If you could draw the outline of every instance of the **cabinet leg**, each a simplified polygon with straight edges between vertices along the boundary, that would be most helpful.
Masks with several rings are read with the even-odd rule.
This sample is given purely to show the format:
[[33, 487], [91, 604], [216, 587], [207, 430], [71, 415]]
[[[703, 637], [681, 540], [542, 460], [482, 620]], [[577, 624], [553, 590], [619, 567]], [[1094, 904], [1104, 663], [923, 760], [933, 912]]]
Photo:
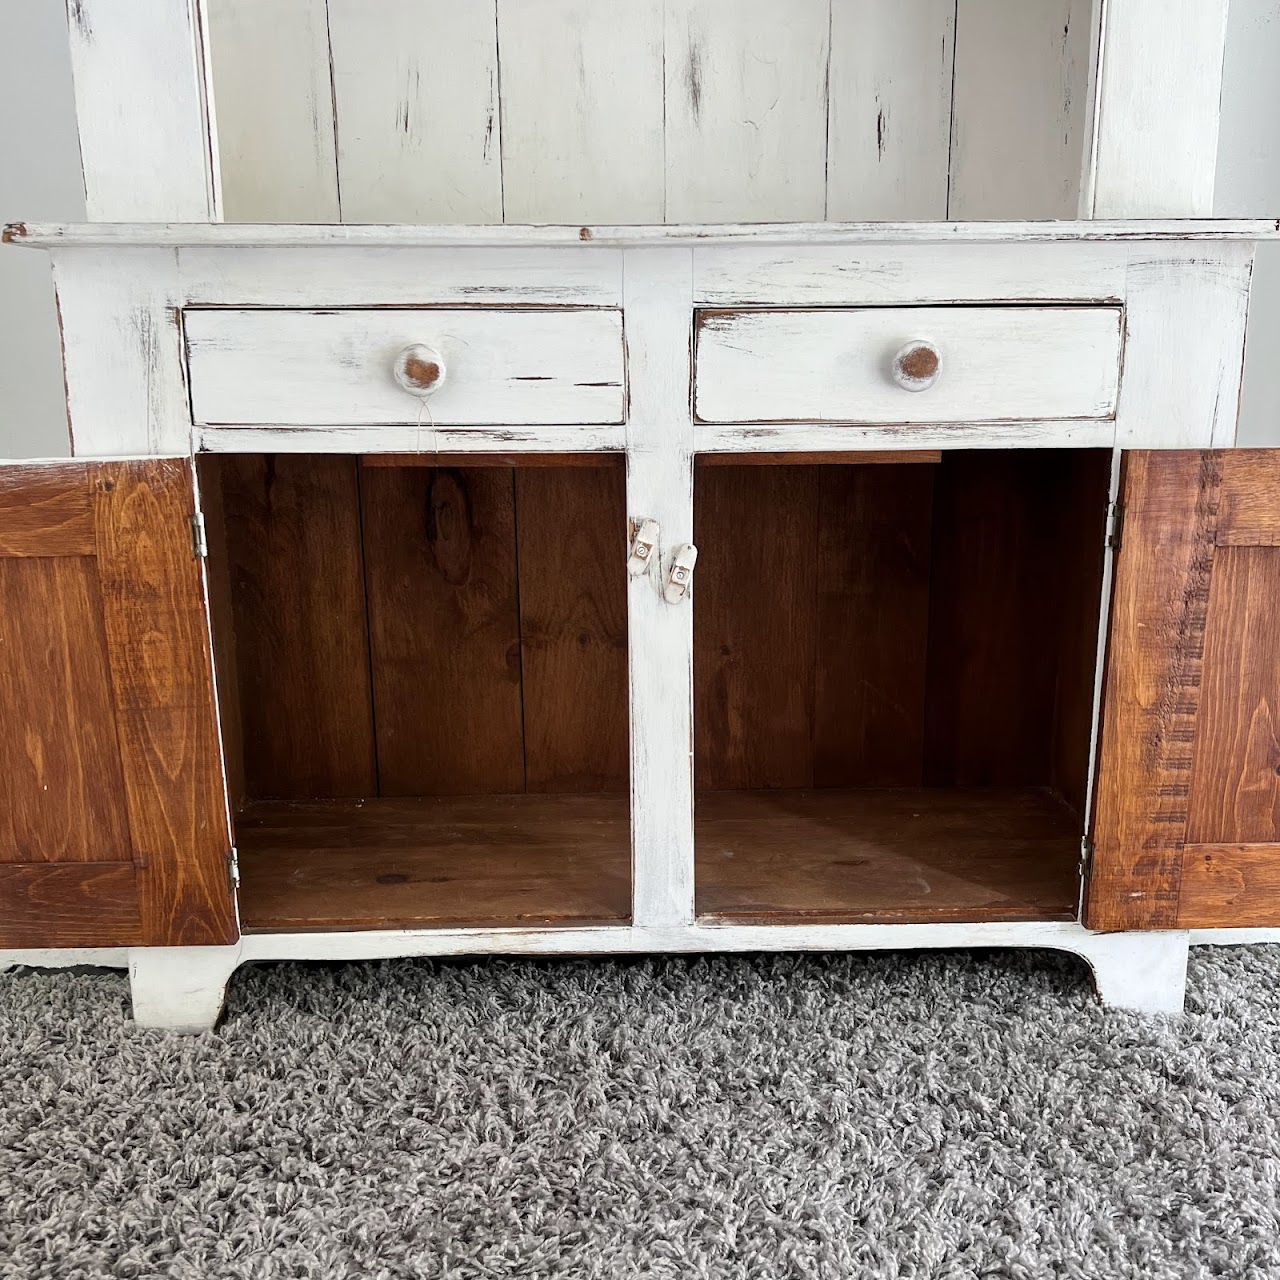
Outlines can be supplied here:
[[1188, 932], [1149, 931], [1089, 935], [1088, 941], [1078, 949], [1091, 966], [1099, 999], [1104, 1006], [1151, 1014], [1183, 1012], [1189, 944]]
[[129, 955], [129, 971], [134, 1018], [140, 1026], [168, 1030], [183, 1034], [194, 1034], [211, 1030], [222, 1013], [227, 984], [240, 959], [240, 946], [226, 946], [133, 948]]

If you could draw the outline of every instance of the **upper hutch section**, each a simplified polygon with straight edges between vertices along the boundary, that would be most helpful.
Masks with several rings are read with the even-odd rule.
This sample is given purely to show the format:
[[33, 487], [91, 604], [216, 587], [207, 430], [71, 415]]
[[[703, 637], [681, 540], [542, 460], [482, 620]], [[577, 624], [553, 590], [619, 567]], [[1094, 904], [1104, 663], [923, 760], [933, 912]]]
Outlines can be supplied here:
[[1189, 216], [1211, 213], [1226, 0], [134, 0], [68, 0], [90, 216], [96, 220], [460, 224], [599, 224]]

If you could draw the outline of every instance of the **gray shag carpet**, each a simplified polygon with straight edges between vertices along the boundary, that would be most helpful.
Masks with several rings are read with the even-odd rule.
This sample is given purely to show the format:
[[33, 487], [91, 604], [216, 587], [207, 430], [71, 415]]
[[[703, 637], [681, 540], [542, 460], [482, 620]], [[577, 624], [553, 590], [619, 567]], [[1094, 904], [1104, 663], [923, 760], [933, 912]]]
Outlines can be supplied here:
[[122, 974], [21, 972], [0, 978], [0, 1275], [7, 1277], [573, 1277], [789, 1278], [884, 1277], [1233, 1277], [1280, 1277], [1280, 948], [1193, 951], [1188, 1017], [1154, 1022], [1095, 1007], [1083, 967], [1068, 958], [1015, 953], [264, 966], [239, 971], [221, 1030], [189, 1040], [141, 1030], [130, 1022]]

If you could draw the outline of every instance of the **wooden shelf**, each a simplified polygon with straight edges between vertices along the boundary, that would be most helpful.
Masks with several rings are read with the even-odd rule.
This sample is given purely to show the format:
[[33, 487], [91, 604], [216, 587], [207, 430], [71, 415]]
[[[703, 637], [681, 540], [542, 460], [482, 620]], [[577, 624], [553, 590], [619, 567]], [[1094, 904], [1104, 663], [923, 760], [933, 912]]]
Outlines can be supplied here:
[[244, 932], [454, 926], [533, 926], [624, 923], [630, 919], [630, 843], [627, 796], [610, 794], [572, 795], [519, 795], [253, 803], [236, 820], [242, 879], [240, 897]]
[[1074, 814], [1046, 789], [903, 789], [706, 792], [698, 796], [696, 818], [696, 906], [699, 917], [735, 923], [889, 923], [1075, 919], [1077, 912], [1080, 826]]

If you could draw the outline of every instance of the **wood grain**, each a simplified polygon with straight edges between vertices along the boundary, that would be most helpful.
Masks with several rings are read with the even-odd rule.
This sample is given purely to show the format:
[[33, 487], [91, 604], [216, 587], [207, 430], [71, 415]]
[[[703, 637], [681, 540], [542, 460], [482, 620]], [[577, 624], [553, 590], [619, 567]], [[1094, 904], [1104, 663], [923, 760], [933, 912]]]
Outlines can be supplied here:
[[313, 455], [228, 456], [223, 463], [223, 491], [227, 525], [245, 752], [245, 786], [249, 797], [302, 798], [377, 794], [373, 718], [356, 463], [354, 458]]
[[724, 467], [701, 470], [695, 475], [694, 540], [700, 549], [694, 593], [694, 731], [697, 786], [710, 790], [812, 786], [813, 779], [812, 737], [816, 630], [816, 549], [818, 541], [818, 469], [813, 467]]
[[387, 796], [517, 792], [524, 790], [520, 636], [513, 474], [509, 468], [375, 468], [360, 473], [380, 794]]
[[476, 468], [485, 467], [509, 468], [570, 467], [625, 469], [626, 455], [622, 450], [612, 452], [552, 453], [471, 453], [455, 454], [428, 452], [410, 453], [363, 454], [359, 462], [362, 468], [433, 467], [437, 468], [458, 467]]
[[33, 556], [92, 556], [95, 551], [92, 510], [87, 465], [82, 463], [57, 463], [26, 466], [0, 467], [0, 557]]
[[34, 558], [0, 558], [0, 758], [0, 863], [128, 861], [131, 849], [97, 569], [91, 557]]
[[819, 521], [817, 555], [817, 618], [813, 785], [820, 787], [919, 786], [922, 782], [929, 610], [933, 468], [913, 466], [867, 467], [823, 467], [819, 474]]
[[132, 946], [148, 942], [140, 921], [134, 863], [129, 861], [60, 863], [0, 864], [0, 949]]
[[[1204, 659], [1185, 838], [1189, 844], [1219, 842], [1273, 844], [1280, 842], [1280, 547], [1219, 547], [1215, 554], [1204, 642]], [[1280, 898], [1276, 899], [1274, 915], [1280, 920]], [[1280, 506], [1279, 487], [1271, 500]]]
[[941, 460], [942, 451], [935, 449], [912, 449], [908, 450], [851, 450], [805, 453], [783, 452], [753, 453], [700, 453], [695, 458], [695, 467], [724, 466], [829, 465], [863, 466], [868, 465], [935, 464]]
[[535, 469], [515, 472], [516, 489], [526, 785], [529, 791], [626, 791], [628, 786], [627, 529], [624, 474], [615, 470]]
[[530, 795], [253, 805], [242, 816], [238, 825], [243, 882], [241, 897], [245, 931], [469, 925], [533, 925], [622, 922], [630, 918], [630, 840], [626, 796]]
[[189, 521], [194, 505], [192, 465], [187, 459], [152, 459], [96, 464], [95, 497], [96, 533], [105, 625], [138, 890], [143, 939], [149, 945], [194, 945], [232, 942], [238, 934], [234, 900], [226, 869], [231, 837], [222, 772], [202, 563], [193, 557]]
[[1069, 811], [1044, 790], [928, 789], [719, 792], [699, 794], [696, 815], [698, 915], [737, 923], [879, 922], [1073, 919], [1077, 893], [1078, 826]]
[[1274, 927], [1280, 918], [1280, 842], [1222, 844], [1188, 843], [1183, 850], [1177, 924], [1179, 928]]
[[1221, 455], [1210, 452], [1134, 452], [1126, 455], [1122, 480], [1124, 523], [1122, 551], [1116, 560], [1093, 824], [1094, 848], [1086, 901], [1086, 925], [1097, 930], [1176, 927], [1197, 714], [1200, 700], [1204, 638], [1222, 473]]

